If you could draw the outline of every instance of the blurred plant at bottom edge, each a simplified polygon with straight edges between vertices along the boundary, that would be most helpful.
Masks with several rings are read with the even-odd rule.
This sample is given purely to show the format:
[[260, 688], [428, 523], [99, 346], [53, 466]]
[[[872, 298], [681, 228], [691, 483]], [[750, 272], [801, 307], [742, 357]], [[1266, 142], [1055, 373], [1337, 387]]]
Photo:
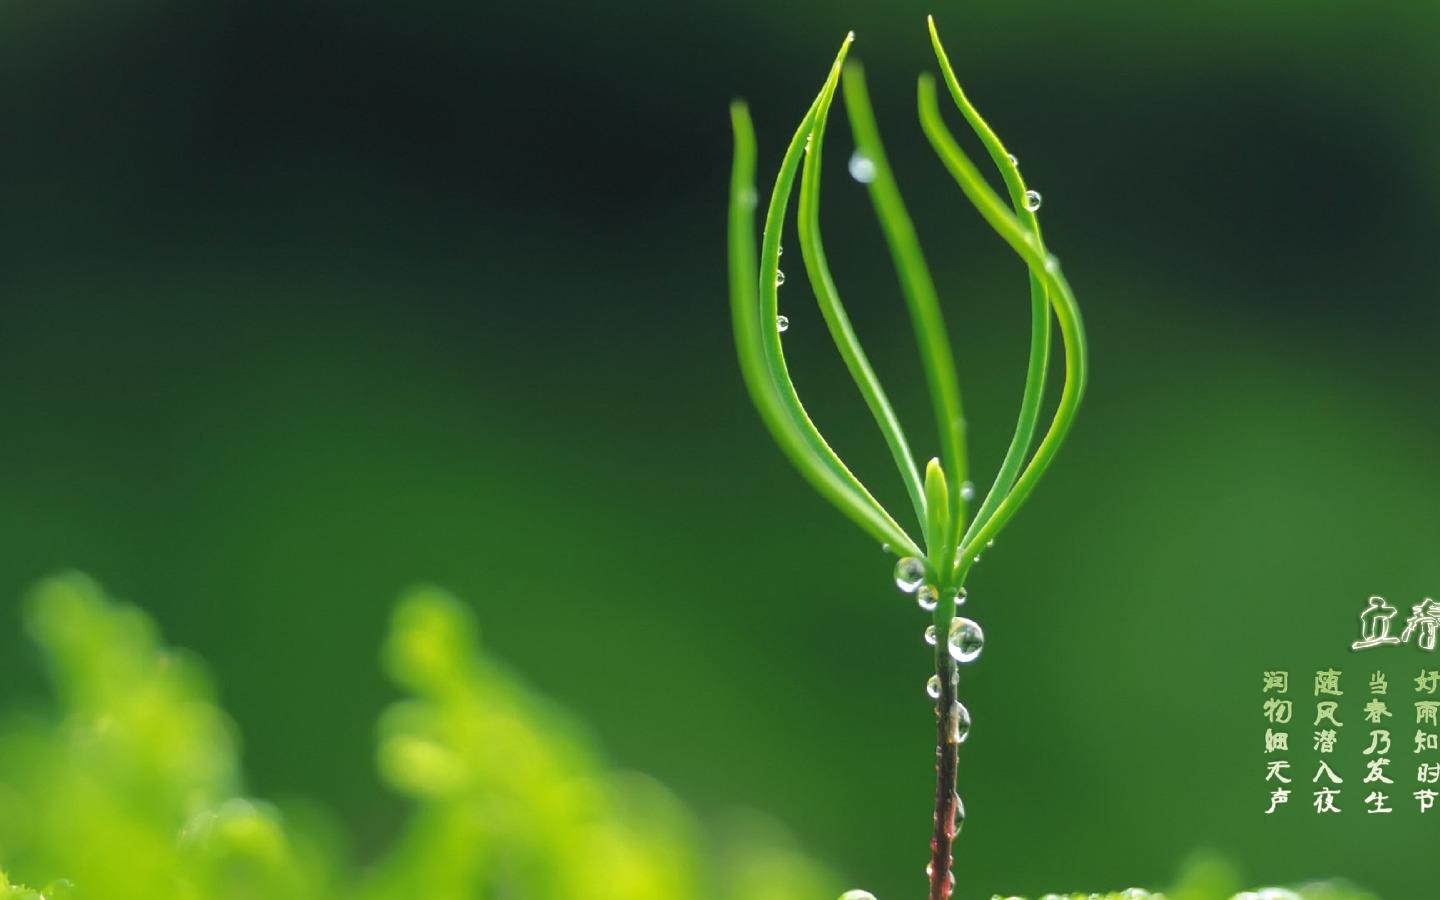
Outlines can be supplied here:
[[[346, 859], [343, 827], [315, 803], [274, 804], [245, 796], [236, 735], [198, 658], [164, 645], [152, 621], [136, 607], [110, 600], [93, 580], [73, 572], [43, 581], [25, 600], [24, 624], [49, 667], [56, 707], [47, 713], [12, 713], [0, 722], [0, 900], [150, 900], [159, 896], [179, 900], [463, 900], [475, 897], [608, 900], [792, 900], [837, 896], [837, 878], [801, 852], [783, 827], [757, 813], [740, 812], [702, 823], [654, 779], [608, 767], [583, 727], [481, 652], [469, 610], [439, 588], [416, 588], [398, 602], [383, 652], [384, 667], [409, 696], [383, 712], [379, 727], [378, 765], [385, 783], [411, 800], [415, 809], [391, 848], [377, 861], [358, 867]], [[1233, 894], [1238, 880], [1223, 862], [1203, 857], [1188, 867], [1169, 900], [1206, 900]], [[1331, 884], [1254, 897], [1304, 896], [1308, 900], [1373, 900], [1372, 895]], [[11, 877], [47, 886], [37, 891], [11, 883]]]
[[413, 813], [391, 848], [379, 859], [359, 868], [345, 860], [343, 830], [333, 817], [311, 804], [276, 805], [245, 796], [236, 736], [198, 659], [164, 646], [150, 618], [133, 606], [112, 601], [88, 577], [68, 573], [40, 583], [24, 603], [24, 623], [48, 665], [57, 701], [51, 713], [10, 715], [0, 723], [0, 866], [10, 877], [50, 886], [39, 891], [14, 886], [0, 874], [0, 900], [74, 898], [213, 900], [313, 900], [323, 898], [456, 900], [479, 897], [651, 900], [823, 897], [837, 894], [834, 877], [800, 853], [784, 830], [758, 814], [740, 813], [703, 825], [655, 780], [607, 767], [583, 728], [481, 653], [468, 609], [433, 587], [412, 590], [397, 605], [382, 656], [390, 675], [410, 696], [383, 712], [379, 729], [378, 763], [384, 782], [414, 803]]

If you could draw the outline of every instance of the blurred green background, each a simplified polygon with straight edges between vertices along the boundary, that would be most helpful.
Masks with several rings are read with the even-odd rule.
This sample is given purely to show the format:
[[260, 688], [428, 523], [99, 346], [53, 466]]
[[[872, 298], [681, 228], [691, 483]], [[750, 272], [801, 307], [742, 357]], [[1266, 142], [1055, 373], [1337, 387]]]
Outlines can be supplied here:
[[[970, 613], [984, 624], [989, 646], [961, 689], [976, 722], [960, 766], [969, 819], [958, 848], [959, 897], [1166, 883], [1192, 849], [1215, 848], [1260, 882], [1344, 875], [1391, 897], [1429, 896], [1434, 823], [1414, 813], [1409, 748], [1397, 753], [1395, 815], [1363, 813], [1359, 691], [1377, 666], [1398, 685], [1440, 659], [1411, 647], [1351, 655], [1365, 596], [1382, 593], [1403, 610], [1440, 590], [1435, 236], [1440, 232], [1440, 6], [1284, 0], [1266, 4], [800, 2], [525, 4], [79, 1], [0, 5], [0, 543], [0, 593], [16, 598], [40, 576], [76, 566], [154, 614], [171, 640], [205, 657], [241, 730], [253, 792], [314, 797], [345, 816], [360, 859], [387, 845], [404, 813], [374, 775], [374, 717], [394, 695], [376, 661], [391, 603], [412, 582], [441, 583], [474, 605], [487, 649], [588, 722], [615, 762], [656, 776], [702, 813], [744, 805], [775, 814], [817, 858], [886, 899], [917, 895], [926, 861], [933, 754], [922, 615], [890, 583], [891, 559], [813, 495], [772, 446], [742, 392], [729, 335], [723, 244], [731, 97], [752, 102], [767, 180], [846, 30], [855, 29], [888, 146], [951, 318], [979, 471], [992, 472], [1007, 444], [1024, 375], [1028, 308], [1023, 270], [977, 219], [924, 143], [914, 116], [914, 75], [931, 68], [923, 15], [934, 12], [961, 79], [1045, 198], [1042, 220], [1085, 311], [1095, 371], [1077, 429], [1039, 492], [972, 577]], [[843, 172], [851, 141], [840, 116], [831, 127], [825, 221], [832, 265], [862, 337], [921, 454], [935, 451], [909, 325], [864, 194]], [[1357, 711], [1339, 756], [1353, 779], [1344, 816], [1315, 817], [1301, 783], [1286, 815], [1266, 816], [1260, 670], [1288, 667], [1303, 712], [1313, 669], [1342, 667]], [[827, 339], [796, 260], [781, 299], [797, 384], [832, 441], [893, 510], [905, 506], [886, 454]], [[42, 704], [44, 679], [9, 603], [0, 677], [6, 707]], [[1309, 779], [1308, 720], [1295, 728], [1296, 768]]]

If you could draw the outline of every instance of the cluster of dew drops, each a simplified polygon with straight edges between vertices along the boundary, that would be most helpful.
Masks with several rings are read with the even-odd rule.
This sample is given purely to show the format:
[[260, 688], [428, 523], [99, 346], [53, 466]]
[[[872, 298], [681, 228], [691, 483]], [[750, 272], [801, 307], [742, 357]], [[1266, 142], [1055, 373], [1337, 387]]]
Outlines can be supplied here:
[[[969, 617], [956, 615], [951, 619], [946, 636], [946, 648], [952, 660], [959, 664], [968, 664], [978, 659], [984, 647], [984, 633], [979, 623]], [[941, 595], [934, 585], [925, 583], [925, 565], [917, 558], [905, 557], [898, 561], [895, 568], [895, 580], [898, 588], [904, 592], [915, 594], [917, 605], [923, 613], [934, 613]], [[949, 710], [950, 738], [952, 743], [963, 743], [968, 736], [971, 722], [969, 711], [956, 699]], [[929, 698], [938, 699], [942, 694], [939, 674], [932, 674], [925, 685]], [[939, 638], [935, 624], [929, 624], [924, 631], [924, 641], [934, 647]], [[968, 600], [966, 588], [960, 587], [953, 593], [953, 601], [958, 608]], [[952, 686], [958, 678], [958, 670], [954, 670]]]
[[[789, 329], [789, 318], [782, 314], [776, 316], [776, 328], [779, 333], [783, 333]], [[785, 283], [786, 278], [785, 273], [777, 268], [776, 272], [775, 285], [777, 289]], [[783, 255], [783, 246], [777, 245], [777, 256]]]

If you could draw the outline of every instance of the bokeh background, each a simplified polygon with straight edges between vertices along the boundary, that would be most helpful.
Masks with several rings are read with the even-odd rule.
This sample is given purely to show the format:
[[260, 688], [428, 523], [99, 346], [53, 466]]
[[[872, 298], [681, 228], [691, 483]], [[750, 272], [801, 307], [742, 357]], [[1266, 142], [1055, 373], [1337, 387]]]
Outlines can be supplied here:
[[[1440, 8], [1431, 4], [1095, 2], [1080, 4], [790, 2], [537, 4], [74, 1], [0, 6], [0, 593], [15, 598], [42, 575], [77, 566], [155, 615], [172, 640], [207, 659], [242, 733], [253, 792], [314, 797], [343, 815], [360, 859], [386, 845], [405, 813], [373, 774], [374, 715], [394, 694], [376, 663], [385, 620], [398, 592], [419, 580], [445, 585], [474, 605], [488, 650], [589, 723], [615, 763], [654, 774], [703, 814], [743, 805], [774, 814], [814, 856], [885, 899], [918, 894], [926, 857], [933, 756], [922, 615], [890, 584], [891, 559], [811, 494], [770, 443], [742, 391], [729, 334], [723, 243], [731, 97], [751, 100], [767, 178], [846, 30], [855, 29], [889, 149], [942, 291], [958, 349], [977, 465], [990, 472], [1007, 444], [1024, 372], [1028, 309], [1022, 269], [978, 220], [927, 148], [914, 117], [914, 75], [931, 68], [923, 15], [935, 12], [962, 80], [1045, 198], [1041, 221], [1079, 296], [1090, 333], [1094, 374], [1080, 421], [1050, 477], [973, 575], [970, 608], [989, 641], [961, 688], [977, 724], [960, 763], [969, 821], [959, 846], [960, 897], [1166, 883], [1193, 850], [1210, 847], [1262, 882], [1345, 875], [1390, 897], [1430, 896], [1434, 822], [1414, 813], [1413, 756], [1397, 749], [1395, 814], [1370, 816], [1362, 809], [1360, 695], [1370, 670], [1388, 670], [1404, 716], [1411, 676], [1440, 658], [1410, 647], [1351, 654], [1365, 596], [1382, 593], [1403, 609], [1440, 590], [1435, 238], [1440, 231]], [[831, 126], [825, 226], [836, 276], [875, 364], [923, 455], [935, 446], [908, 322], [863, 191], [843, 171], [851, 140], [840, 115]], [[1298, 791], [1285, 815], [1266, 817], [1260, 671], [1287, 667], [1304, 717], [1312, 670], [1334, 665], [1347, 673], [1344, 815], [1318, 818], [1308, 809], [1308, 719], [1296, 727]], [[828, 341], [796, 259], [781, 298], [797, 382], [825, 432], [892, 509], [905, 506], [885, 452]], [[42, 704], [46, 684], [10, 603], [0, 642], [0, 691], [9, 709]]]

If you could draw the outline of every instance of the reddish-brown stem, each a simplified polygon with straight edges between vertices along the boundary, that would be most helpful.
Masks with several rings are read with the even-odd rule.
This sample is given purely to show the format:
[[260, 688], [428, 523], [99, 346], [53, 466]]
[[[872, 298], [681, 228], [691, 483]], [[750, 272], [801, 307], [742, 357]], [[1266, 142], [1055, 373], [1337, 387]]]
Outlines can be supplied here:
[[929, 900], [949, 900], [953, 886], [951, 870], [958, 806], [956, 779], [958, 760], [958, 745], [952, 741], [953, 725], [950, 719], [950, 710], [956, 699], [955, 662], [949, 655], [946, 639], [941, 638], [936, 645], [936, 670], [940, 684], [939, 696], [936, 701], [937, 730], [936, 749], [936, 790], [934, 806], [934, 824], [931, 848]]

